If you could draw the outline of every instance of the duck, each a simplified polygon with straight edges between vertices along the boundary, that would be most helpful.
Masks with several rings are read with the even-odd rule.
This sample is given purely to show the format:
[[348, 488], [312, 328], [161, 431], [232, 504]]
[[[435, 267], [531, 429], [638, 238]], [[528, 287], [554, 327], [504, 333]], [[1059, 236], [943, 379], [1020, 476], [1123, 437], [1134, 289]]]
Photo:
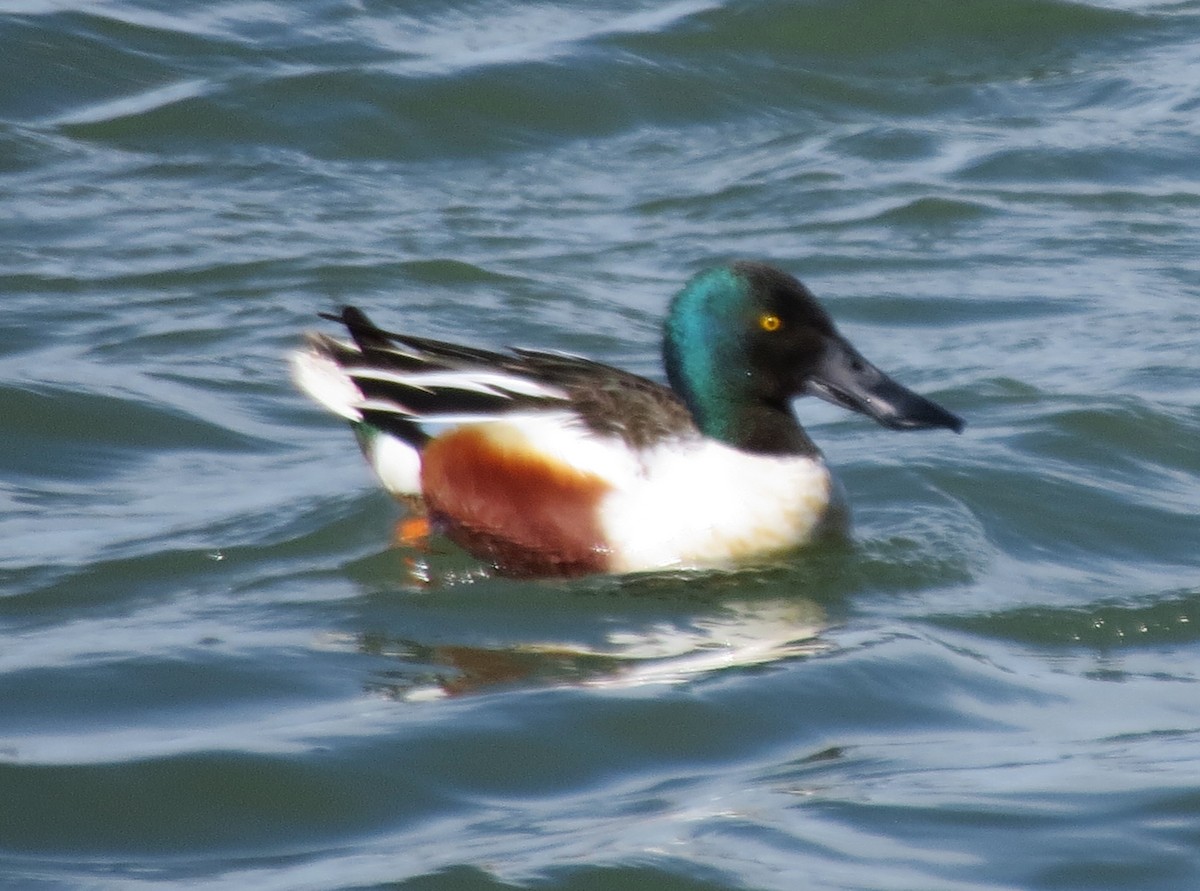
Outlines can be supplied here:
[[836, 328], [829, 314], [798, 278], [767, 262], [740, 260], [702, 270], [671, 299], [663, 325], [665, 384], [576, 354], [518, 348], [500, 352], [388, 331], [352, 305], [320, 317], [342, 324], [349, 339], [311, 331], [290, 358], [293, 380], [316, 403], [349, 422], [367, 461], [384, 488], [413, 511], [412, 520], [422, 529], [440, 533], [499, 574], [522, 577], [562, 577], [728, 567], [798, 549], [846, 523], [845, 501], [821, 452], [799, 422], [792, 402], [810, 395], [871, 418], [889, 430], [964, 429], [962, 418], [898, 383], [864, 358]]

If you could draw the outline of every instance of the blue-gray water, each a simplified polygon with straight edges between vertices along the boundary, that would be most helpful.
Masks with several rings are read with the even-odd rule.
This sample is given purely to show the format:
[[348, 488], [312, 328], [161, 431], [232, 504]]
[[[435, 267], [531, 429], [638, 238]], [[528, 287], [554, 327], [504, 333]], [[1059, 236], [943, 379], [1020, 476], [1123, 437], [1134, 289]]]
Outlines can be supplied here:
[[[0, 886], [5, 888], [552, 889], [1188, 889], [1200, 883], [1200, 3], [969, 0], [958, 2], [723, 0], [674, 2], [50, 2], [0, 3]], [[658, 375], [658, 324], [667, 298], [697, 268], [736, 255], [770, 259], [805, 279], [868, 358], [968, 419], [966, 433], [895, 434], [808, 399], [798, 409], [843, 481], [856, 518], [852, 540], [735, 573], [530, 583], [490, 579], [444, 542], [428, 557], [388, 547], [398, 509], [373, 485], [346, 429], [293, 391], [283, 358], [320, 311], [355, 302], [389, 327], [495, 347], [511, 343], [575, 351]]]

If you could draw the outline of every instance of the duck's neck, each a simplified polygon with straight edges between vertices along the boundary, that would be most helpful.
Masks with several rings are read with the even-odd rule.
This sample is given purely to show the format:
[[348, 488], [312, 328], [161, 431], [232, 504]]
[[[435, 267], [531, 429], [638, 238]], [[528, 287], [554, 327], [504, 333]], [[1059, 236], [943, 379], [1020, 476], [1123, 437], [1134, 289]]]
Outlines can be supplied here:
[[726, 356], [722, 351], [708, 352], [694, 346], [690, 353], [681, 349], [677, 340], [669, 335], [664, 342], [665, 367], [670, 384], [686, 404], [702, 434], [738, 449], [758, 454], [815, 456], [820, 452], [800, 425], [786, 401], [766, 399], [756, 391], [753, 376], [747, 371], [734, 371], [747, 368], [741, 356]]
[[790, 407], [759, 405], [741, 408], [734, 416], [734, 423], [721, 431], [720, 435], [706, 434], [744, 452], [766, 455], [819, 455], [816, 445], [798, 422]]
[[820, 452], [798, 422], [788, 405], [774, 406], [766, 404], [716, 405], [699, 408], [685, 394], [684, 399], [690, 407], [699, 427], [704, 434], [741, 450], [758, 454], [815, 456]]

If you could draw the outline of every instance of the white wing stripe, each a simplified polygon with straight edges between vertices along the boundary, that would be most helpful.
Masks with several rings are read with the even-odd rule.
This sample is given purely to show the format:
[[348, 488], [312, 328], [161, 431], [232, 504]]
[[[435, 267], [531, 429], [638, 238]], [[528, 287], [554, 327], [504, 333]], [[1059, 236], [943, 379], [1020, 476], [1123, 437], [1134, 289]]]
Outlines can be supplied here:
[[495, 395], [515, 394], [556, 399], [566, 399], [567, 395], [562, 389], [525, 378], [486, 370], [475, 370], [423, 372], [403, 372], [366, 366], [346, 366], [344, 370], [352, 377], [392, 383], [401, 386], [427, 390], [433, 388], [448, 388]]

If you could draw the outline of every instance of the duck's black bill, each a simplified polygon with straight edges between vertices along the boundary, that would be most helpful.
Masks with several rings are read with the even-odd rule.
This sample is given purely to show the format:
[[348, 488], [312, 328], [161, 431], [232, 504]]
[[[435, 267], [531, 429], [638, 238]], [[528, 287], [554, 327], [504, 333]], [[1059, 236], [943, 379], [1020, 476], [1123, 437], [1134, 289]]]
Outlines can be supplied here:
[[806, 391], [836, 405], [867, 415], [886, 427], [897, 430], [946, 428], [958, 433], [965, 427], [963, 420], [934, 402], [906, 388], [889, 377], [861, 356], [850, 344], [840, 338], [826, 340], [825, 352], [816, 370], [806, 382]]

